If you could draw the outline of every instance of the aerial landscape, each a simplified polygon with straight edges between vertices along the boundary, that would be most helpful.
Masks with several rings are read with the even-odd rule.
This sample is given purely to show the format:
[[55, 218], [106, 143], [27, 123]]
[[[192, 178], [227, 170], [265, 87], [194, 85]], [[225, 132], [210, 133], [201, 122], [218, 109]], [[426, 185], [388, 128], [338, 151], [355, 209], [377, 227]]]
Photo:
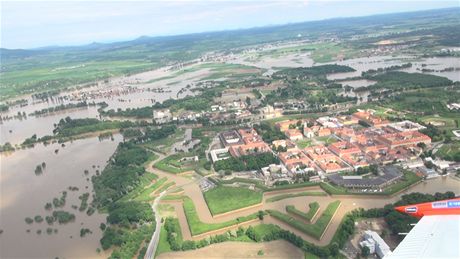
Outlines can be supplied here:
[[[405, 243], [427, 217], [419, 204], [444, 202], [457, 209], [453, 230], [459, 243], [460, 219], [458, 215], [460, 188], [460, 7], [457, 1], [446, 1], [436, 9], [435, 1], [424, 2], [418, 9], [387, 7], [389, 2], [376, 4], [377, 11], [361, 11], [354, 15], [327, 11], [327, 16], [307, 17], [308, 10], [342, 5], [344, 1], [313, 1], [307, 4], [252, 1], [225, 3], [231, 14], [215, 11], [221, 3], [179, 2], [180, 7], [167, 3], [143, 3], [136, 9], [123, 9], [120, 2], [95, 3], [107, 6], [107, 18], [111, 4], [118, 13], [144, 9], [146, 16], [159, 15], [160, 5], [168, 12], [197, 12], [190, 21], [216, 25], [188, 31], [168, 30], [172, 23], [159, 24], [158, 32], [104, 38], [96, 32], [83, 41], [58, 41], [59, 33], [45, 43], [46, 32], [28, 34], [24, 19], [28, 3], [2, 2], [2, 31], [0, 83], [0, 258], [384, 258], [416, 258], [415, 254], [404, 257]], [[244, 24], [230, 20], [231, 26], [202, 20], [216, 15], [241, 17], [256, 5], [281, 13], [289, 8], [299, 9], [298, 20], [281, 20], [258, 14]], [[98, 30], [99, 13], [86, 13], [77, 7], [87, 19], [84, 30]], [[58, 2], [48, 6], [57, 10], [49, 15], [71, 20], [79, 15], [58, 13], [71, 6]], [[32, 21], [30, 25], [39, 30], [46, 24]], [[439, 257], [456, 258], [453, 249]], [[419, 258], [430, 258], [429, 249], [418, 249], [426, 254]], [[58, 28], [67, 26], [65, 22], [53, 21]]]

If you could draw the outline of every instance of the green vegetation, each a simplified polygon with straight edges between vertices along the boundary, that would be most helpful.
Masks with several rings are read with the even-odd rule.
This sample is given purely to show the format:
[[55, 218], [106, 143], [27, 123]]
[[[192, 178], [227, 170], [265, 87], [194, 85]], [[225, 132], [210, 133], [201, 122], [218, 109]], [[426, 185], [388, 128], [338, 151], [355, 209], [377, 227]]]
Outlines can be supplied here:
[[143, 146], [154, 151], [165, 154], [171, 151], [172, 145], [177, 142], [183, 141], [184, 135], [184, 130], [179, 128], [171, 135], [167, 137], [161, 138], [156, 140], [152, 140], [145, 143], [143, 143]]
[[244, 178], [239, 178], [235, 177], [230, 180], [222, 180], [218, 183], [223, 184], [232, 184], [236, 183], [249, 184], [253, 184], [257, 187], [256, 188], [261, 190], [265, 192], [281, 190], [294, 189], [305, 187], [314, 186], [318, 185], [318, 183], [310, 182], [304, 182], [300, 183], [288, 184], [279, 185], [272, 187], [268, 187], [259, 180], [250, 179]]
[[410, 73], [395, 71], [391, 71], [383, 74], [379, 74], [374, 76], [369, 77], [368, 79], [377, 81], [377, 83], [371, 86], [374, 88], [402, 89], [421, 88], [437, 87], [442, 86], [447, 86], [452, 85], [453, 82], [447, 78], [429, 74], [415, 73]]
[[309, 211], [306, 213], [303, 212], [295, 208], [296, 207], [292, 205], [288, 205], [287, 204], [286, 209], [287, 212], [297, 216], [308, 221], [311, 221], [319, 209], [320, 205], [316, 202], [313, 202], [309, 204]]
[[117, 246], [112, 252], [111, 256], [108, 258], [132, 258], [136, 255], [140, 248], [143, 242], [148, 242], [154, 230], [155, 226], [153, 223], [149, 225], [142, 225], [137, 228], [129, 230], [130, 231], [121, 229], [116, 230], [109, 228], [105, 231], [101, 242], [103, 249], [106, 249], [113, 245]]
[[92, 231], [90, 229], [86, 228], [82, 228], [81, 230], [80, 228], [80, 237], [84, 237], [88, 234], [92, 234]]
[[122, 223], [124, 224], [128, 223], [145, 222], [151, 222], [155, 220], [152, 210], [149, 204], [139, 202], [132, 201], [128, 202], [118, 202], [110, 205], [108, 210], [109, 214], [107, 218], [108, 223], [113, 224], [118, 224]]
[[109, 111], [99, 110], [100, 114], [104, 116], [115, 117], [124, 117], [145, 118], [152, 118], [153, 114], [153, 108], [151, 107], [143, 107], [139, 108], [127, 108], [125, 111], [120, 108], [116, 111], [112, 109], [108, 110]]
[[97, 119], [90, 118], [78, 119], [72, 119], [69, 117], [64, 118], [66, 119], [61, 119], [53, 131], [57, 137], [68, 137], [87, 133], [100, 131], [107, 130], [112, 130], [122, 128], [131, 127], [135, 124], [129, 121], [101, 121]]
[[454, 142], [446, 144], [443, 145], [435, 154], [436, 156], [441, 157], [441, 158], [446, 160], [460, 162], [460, 141], [454, 141]]
[[307, 147], [312, 146], [312, 140], [308, 139], [301, 139], [303, 140], [296, 141], [296, 145], [300, 148], [302, 149]]
[[[143, 243], [149, 240], [155, 228], [155, 218], [153, 213], [149, 204], [144, 202], [132, 200], [140, 195], [153, 180], [159, 178], [155, 175], [146, 173], [144, 165], [155, 156], [140, 146], [135, 144], [139, 138], [127, 142], [123, 142], [119, 144], [117, 149], [107, 165], [100, 175], [96, 175], [92, 177], [95, 194], [93, 202], [98, 209], [107, 209], [109, 215], [107, 219], [109, 226], [103, 226], [104, 230], [102, 239], [100, 241], [103, 249], [106, 250], [115, 246], [110, 258], [130, 258], [137, 254]], [[154, 129], [153, 131], [166, 135], [169, 134], [169, 130]], [[140, 138], [151, 138], [145, 135]], [[159, 136], [152, 136], [153, 139]]]
[[327, 193], [321, 192], [316, 192], [312, 191], [310, 192], [291, 193], [289, 193], [283, 194], [271, 197], [266, 200], [268, 202], [274, 202], [285, 199], [297, 197], [308, 196], [327, 196]]
[[52, 216], [56, 219], [59, 224], [65, 224], [71, 222], [75, 220], [75, 215], [71, 213], [64, 211], [53, 211]]
[[[1, 82], [0, 95], [2, 100], [24, 94], [47, 92], [58, 92], [76, 85], [80, 87], [91, 86], [110, 77], [131, 74], [156, 68], [177, 62], [186, 62], [200, 57], [207, 52], [233, 51], [238, 52], [242, 47], [291, 39], [294, 32], [302, 34], [315, 42], [326, 34], [332, 34], [341, 39], [342, 43], [324, 42], [264, 51], [261, 55], [279, 56], [291, 53], [312, 52], [311, 56], [315, 62], [328, 62], [340, 59], [366, 55], [366, 50], [375, 47], [375, 42], [382, 40], [393, 40], [400, 42], [416, 43], [418, 45], [411, 51], [433, 54], [438, 53], [438, 46], [458, 46], [458, 35], [454, 33], [458, 25], [457, 9], [447, 9], [375, 16], [371, 18], [367, 17], [299, 23], [291, 25], [233, 31], [213, 32], [211, 38], [208, 33], [161, 37], [144, 37], [128, 42], [121, 42], [69, 48], [65, 47], [56, 47], [32, 50], [12, 50], [6, 49], [2, 51], [2, 63], [6, 69], [1, 71]], [[210, 64], [211, 78], [222, 77], [238, 77], [245, 72], [236, 70], [237, 65], [220, 65]], [[189, 71], [178, 71], [173, 77]]]
[[266, 210], [270, 215], [303, 232], [319, 240], [332, 218], [338, 208], [340, 204], [340, 201], [336, 201], [329, 204], [315, 223], [316, 224], [306, 224], [300, 221], [299, 221], [292, 217], [278, 211], [272, 210]]
[[210, 210], [213, 215], [219, 214], [246, 207], [253, 205], [258, 204], [262, 201], [263, 192], [257, 191], [253, 191], [246, 188], [230, 187], [222, 186], [218, 186], [208, 191], [203, 193], [203, 195]]
[[197, 235], [205, 233], [211, 231], [235, 225], [244, 222], [258, 218], [257, 213], [252, 214], [244, 217], [240, 217], [233, 220], [228, 221], [220, 223], [213, 223], [211, 224], [202, 222], [199, 218], [192, 200], [187, 196], [183, 201], [183, 206], [184, 210], [190, 230], [192, 235]]
[[254, 128], [266, 143], [270, 143], [275, 140], [285, 139], [287, 137], [282, 132], [277, 129], [272, 125], [268, 122], [263, 122], [259, 124], [261, 125], [254, 125]]
[[28, 114], [34, 116], [40, 116], [55, 112], [71, 109], [82, 108], [86, 108], [90, 106], [94, 106], [99, 105], [93, 102], [92, 103], [88, 103], [85, 101], [82, 102], [74, 103], [63, 104], [51, 107], [45, 108], [41, 110], [37, 110], [32, 113]]
[[79, 208], [79, 211], [85, 211], [87, 209], [88, 205], [87, 200], [88, 202], [89, 196], [91, 194], [87, 193], [85, 193], [83, 194], [78, 197], [81, 201], [81, 204]]
[[167, 157], [155, 163], [154, 166], [155, 167], [163, 171], [175, 174], [181, 173], [194, 170], [197, 164], [193, 161], [179, 161], [183, 158], [188, 157], [195, 157], [194, 153], [177, 153], [179, 154], [174, 154]]
[[218, 161], [214, 164], [214, 168], [216, 171], [225, 170], [238, 171], [236, 172], [243, 171], [254, 170], [258, 170], [271, 164], [279, 164], [279, 159], [271, 153], [263, 153], [259, 154], [241, 156], [237, 158], [231, 157], [227, 159]]

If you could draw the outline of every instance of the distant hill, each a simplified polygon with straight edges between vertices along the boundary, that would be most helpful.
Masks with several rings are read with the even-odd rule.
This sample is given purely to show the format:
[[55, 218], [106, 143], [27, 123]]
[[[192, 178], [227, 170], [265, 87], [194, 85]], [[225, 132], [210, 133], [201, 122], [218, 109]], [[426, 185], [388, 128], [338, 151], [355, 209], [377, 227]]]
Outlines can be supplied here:
[[[154, 37], [142, 36], [134, 40], [110, 43], [95, 43], [79, 46], [70, 46], [66, 47], [52, 46], [34, 49], [0, 49], [1, 63], [0, 99], [4, 99], [15, 95], [65, 87], [71, 85], [88, 82], [116, 75], [134, 73], [155, 68], [176, 62], [191, 60], [199, 57], [203, 54], [210, 51], [237, 51], [242, 48], [257, 44], [296, 39], [301, 35], [301, 39], [315, 40], [320, 39], [339, 39], [347, 44], [349, 48], [360, 49], [372, 47], [374, 42], [385, 40], [394, 36], [417, 36], [428, 39], [430, 45], [455, 46], [460, 45], [460, 8], [450, 8], [406, 13], [401, 13], [349, 18], [341, 18], [237, 30], [208, 32], [170, 36], [160, 36]], [[65, 70], [55, 69], [62, 67], [77, 67], [72, 70]], [[350, 40], [357, 35], [364, 36], [357, 40]]]

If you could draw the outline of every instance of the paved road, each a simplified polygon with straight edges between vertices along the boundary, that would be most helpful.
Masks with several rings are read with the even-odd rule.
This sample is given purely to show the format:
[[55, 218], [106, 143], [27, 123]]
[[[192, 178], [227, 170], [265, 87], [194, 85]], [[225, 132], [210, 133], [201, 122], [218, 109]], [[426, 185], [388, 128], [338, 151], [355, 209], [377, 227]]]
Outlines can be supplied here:
[[151, 259], [154, 257], [155, 253], [158, 243], [160, 235], [161, 227], [161, 219], [158, 212], [158, 204], [161, 199], [167, 192], [165, 189], [157, 198], [156, 197], [152, 205], [152, 209], [155, 214], [156, 226], [155, 230], [150, 241], [144, 258]]

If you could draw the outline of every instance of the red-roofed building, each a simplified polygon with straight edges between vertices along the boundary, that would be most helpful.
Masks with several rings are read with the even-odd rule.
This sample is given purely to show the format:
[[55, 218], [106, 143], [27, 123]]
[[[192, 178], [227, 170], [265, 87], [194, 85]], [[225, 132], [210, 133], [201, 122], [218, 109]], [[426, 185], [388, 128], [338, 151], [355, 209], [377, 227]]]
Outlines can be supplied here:
[[361, 153], [361, 151], [358, 146], [355, 145], [355, 144], [345, 141], [340, 141], [330, 144], [328, 147], [331, 151], [340, 157], [344, 156], [342, 155], [350, 154]]
[[359, 120], [363, 121], [367, 123], [372, 126], [377, 127], [382, 127], [389, 124], [390, 122], [372, 114], [371, 112], [365, 111], [359, 111], [353, 114], [353, 116]]
[[427, 145], [431, 143], [431, 138], [424, 134], [417, 131], [405, 131], [407, 132], [402, 132], [382, 135], [377, 137], [379, 141], [380, 141], [389, 147], [392, 148], [403, 146], [417, 145], [419, 143], [423, 143], [427, 144]]
[[303, 135], [301, 131], [297, 129], [289, 129], [284, 132], [286, 136], [289, 139], [293, 141], [299, 140], [303, 139]]

